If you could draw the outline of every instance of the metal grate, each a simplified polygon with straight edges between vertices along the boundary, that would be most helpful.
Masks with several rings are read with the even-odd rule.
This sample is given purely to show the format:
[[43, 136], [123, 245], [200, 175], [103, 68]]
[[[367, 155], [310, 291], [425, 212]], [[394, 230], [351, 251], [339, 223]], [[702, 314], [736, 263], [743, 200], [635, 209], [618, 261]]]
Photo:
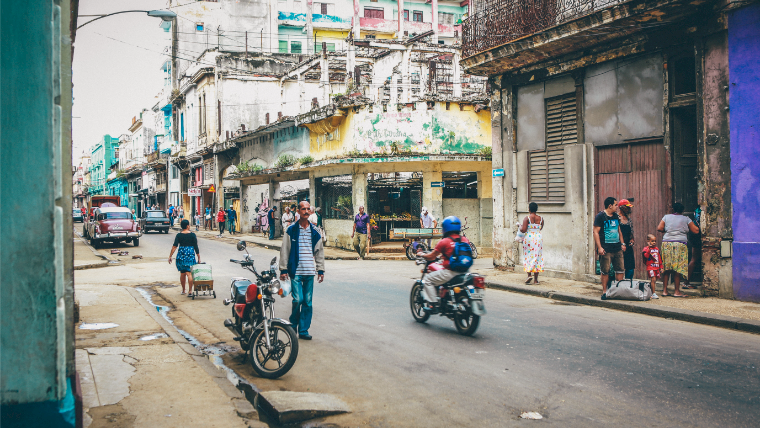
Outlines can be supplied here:
[[518, 38], [541, 31], [548, 28], [617, 4], [623, 3], [628, 0], [478, 0], [475, 4], [476, 10], [462, 25], [463, 58], [469, 57], [507, 43]]
[[316, 179], [317, 206], [322, 208], [323, 217], [329, 219], [353, 219], [352, 184], [352, 175], [341, 175], [339, 176], [325, 177]]
[[576, 98], [575, 93], [552, 98], [546, 100], [546, 150], [529, 152], [529, 198], [533, 201], [564, 201], [565, 191], [564, 145], [575, 144], [577, 139]]

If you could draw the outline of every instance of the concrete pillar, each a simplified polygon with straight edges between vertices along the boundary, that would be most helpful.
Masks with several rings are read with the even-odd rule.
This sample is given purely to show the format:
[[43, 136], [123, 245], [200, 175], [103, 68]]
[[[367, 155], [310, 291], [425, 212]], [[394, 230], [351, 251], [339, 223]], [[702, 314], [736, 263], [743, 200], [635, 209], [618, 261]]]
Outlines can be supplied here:
[[431, 7], [432, 5], [432, 29], [434, 33], [431, 39], [434, 44], [438, 44], [438, 36], [439, 32], [438, 25], [438, 0], [432, 0]]
[[410, 94], [411, 92], [410, 88], [411, 82], [410, 70], [411, 68], [411, 45], [403, 52], [402, 59], [402, 102], [407, 103], [411, 102]]
[[496, 79], [495, 86], [502, 89], [495, 89], [491, 98], [492, 139], [492, 169], [504, 169], [504, 175], [492, 178], [493, 206], [493, 234], [492, 238], [494, 250], [493, 261], [494, 265], [499, 267], [513, 269], [517, 258], [517, 246], [513, 241], [516, 230], [516, 183], [513, 183], [513, 173], [515, 157], [513, 150], [513, 129], [512, 125], [513, 115], [512, 105], [513, 101], [512, 85], [502, 85], [500, 79]]
[[313, 31], [312, 15], [313, 13], [313, 0], [307, 0], [306, 3], [307, 8], [306, 15], [306, 33], [307, 41], [305, 45], [306, 46], [306, 50], [305, 54], [309, 56], [315, 54]]
[[309, 201], [311, 205], [316, 207], [317, 202], [316, 197], [316, 179], [314, 171], [309, 171]]
[[390, 95], [389, 104], [394, 107], [399, 102], [398, 97], [398, 81], [400, 76], [393, 74], [391, 76], [390, 91]]
[[366, 212], [367, 204], [367, 173], [362, 170], [359, 166], [354, 166], [352, 177], [352, 194], [353, 214], [358, 213], [359, 206], [364, 206]]
[[454, 53], [453, 58], [453, 64], [452, 70], [453, 74], [452, 78], [454, 83], [453, 88], [453, 97], [462, 97], [462, 74], [460, 64], [461, 57], [461, 53]]
[[307, 112], [308, 110], [307, 104], [307, 100], [305, 100], [305, 79], [303, 74], [299, 74], [298, 78], [299, 96], [299, 112], [302, 114]]
[[[430, 213], [440, 222], [443, 218], [442, 199], [442, 193], [443, 189], [439, 187], [432, 187], [432, 182], [438, 182], [442, 181], [442, 174], [441, 165], [437, 163], [434, 163], [429, 170], [423, 171], [423, 180], [422, 205], [428, 208]], [[420, 213], [410, 213], [414, 216], [419, 216]]]
[[359, 0], [353, 0], [353, 39], [356, 40], [361, 38], [360, 31], [360, 4]]
[[330, 97], [331, 91], [329, 77], [329, 62], [327, 56], [327, 52], [323, 51], [321, 54], [320, 65], [321, 74], [320, 75], [320, 87], [322, 91], [322, 98], [320, 106], [324, 106], [330, 104]]
[[403, 40], [404, 36], [404, 0], [397, 0], [398, 14], [398, 18], [397, 16], [398, 21], [397, 40]]

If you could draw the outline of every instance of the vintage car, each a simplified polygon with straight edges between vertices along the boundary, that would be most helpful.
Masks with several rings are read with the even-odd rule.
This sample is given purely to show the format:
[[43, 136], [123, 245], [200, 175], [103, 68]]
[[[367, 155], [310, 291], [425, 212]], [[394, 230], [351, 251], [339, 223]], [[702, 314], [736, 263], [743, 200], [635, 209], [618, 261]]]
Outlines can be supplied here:
[[143, 212], [140, 221], [140, 225], [142, 229], [146, 233], [151, 230], [156, 230], [164, 233], [168, 233], [170, 228], [170, 220], [164, 211], [158, 210], [148, 210]]
[[93, 247], [97, 247], [101, 243], [107, 241], [115, 243], [118, 242], [131, 242], [135, 246], [139, 246], [139, 239], [143, 232], [135, 219], [129, 208], [123, 207], [99, 207], [94, 209], [92, 215], [85, 224], [85, 236]]
[[79, 208], [73, 208], [73, 221], [75, 222], [80, 221], [78, 222], [82, 222], [84, 221], [83, 217], [82, 212]]

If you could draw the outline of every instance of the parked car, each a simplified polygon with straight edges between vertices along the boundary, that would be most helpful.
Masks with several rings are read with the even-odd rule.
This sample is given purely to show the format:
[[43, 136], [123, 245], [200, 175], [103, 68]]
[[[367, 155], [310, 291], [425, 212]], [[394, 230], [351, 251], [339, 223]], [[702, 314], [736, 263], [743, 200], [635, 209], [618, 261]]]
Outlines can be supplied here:
[[140, 221], [140, 225], [143, 231], [147, 232], [151, 230], [156, 230], [168, 234], [170, 226], [170, 220], [164, 211], [158, 210], [148, 210], [143, 212]]
[[78, 222], [82, 222], [84, 221], [81, 210], [77, 208], [74, 208], [73, 211], [73, 221], [75, 222], [80, 221]]
[[100, 207], [94, 209], [91, 218], [84, 224], [85, 236], [93, 247], [98, 247], [102, 242], [109, 241], [114, 243], [119, 242], [131, 242], [135, 246], [139, 246], [139, 239], [142, 234], [141, 228], [139, 224], [134, 218], [129, 208], [123, 207]]

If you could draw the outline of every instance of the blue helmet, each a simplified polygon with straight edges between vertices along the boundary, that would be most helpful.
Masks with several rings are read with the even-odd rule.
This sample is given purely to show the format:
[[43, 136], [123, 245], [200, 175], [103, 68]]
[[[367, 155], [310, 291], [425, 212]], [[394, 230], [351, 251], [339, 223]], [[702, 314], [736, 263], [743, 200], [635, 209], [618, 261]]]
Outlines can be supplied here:
[[461, 230], [461, 222], [459, 218], [455, 216], [447, 216], [443, 221], [441, 225], [443, 234], [445, 236], [450, 233], [454, 232], [459, 233]]

